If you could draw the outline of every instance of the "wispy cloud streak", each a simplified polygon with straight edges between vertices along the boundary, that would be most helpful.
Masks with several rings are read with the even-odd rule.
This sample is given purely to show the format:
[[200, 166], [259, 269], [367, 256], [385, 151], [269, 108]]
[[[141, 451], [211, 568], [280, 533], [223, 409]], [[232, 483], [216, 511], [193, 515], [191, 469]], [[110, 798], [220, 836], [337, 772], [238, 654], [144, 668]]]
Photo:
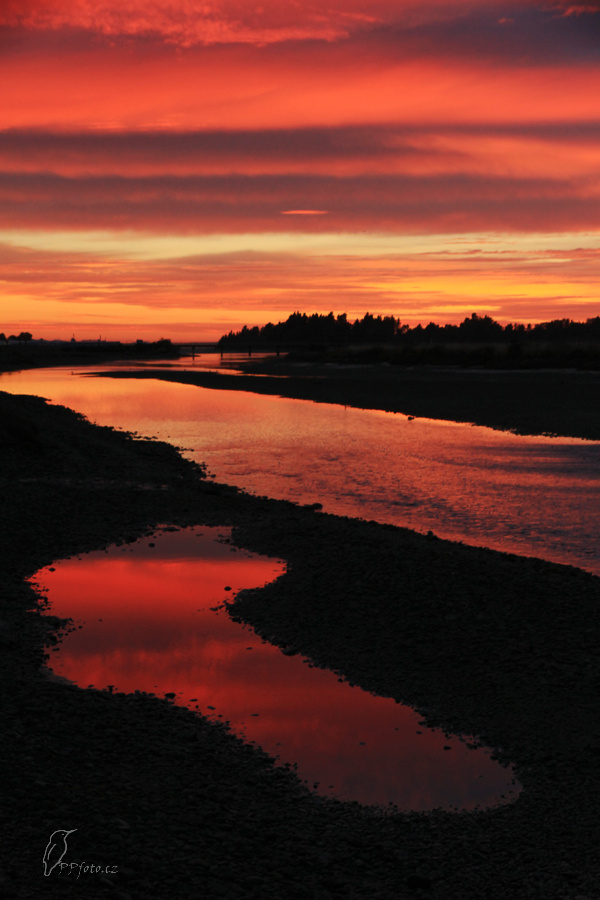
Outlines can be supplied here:
[[[600, 3], [595, 0], [331, 0], [327, 3], [231, 0], [5, 0], [0, 7], [0, 77], [7, 86], [0, 121], [0, 227], [4, 233], [2, 305], [11, 315], [64, 323], [79, 314], [149, 328], [155, 314], [157, 327], [191, 318], [197, 323], [235, 318], [234, 325], [298, 307], [354, 312], [379, 311], [418, 319], [457, 316], [470, 309], [535, 320], [554, 310], [600, 312], [598, 263], [600, 178], [598, 89], [600, 73]], [[211, 239], [233, 254], [149, 253], [153, 243]], [[376, 257], [367, 247], [377, 238], [398, 241], [405, 249]], [[99, 231], [111, 237], [111, 252], [84, 252]], [[147, 240], [144, 261], [128, 251], [131, 235]], [[428, 255], [405, 250], [418, 236], [427, 244]], [[469, 254], [455, 251], [461, 234], [471, 247]], [[40, 234], [53, 249], [40, 250]], [[326, 240], [340, 252], [324, 252]], [[548, 240], [559, 234], [554, 254]]]
[[[597, 227], [599, 191], [596, 183], [541, 179], [492, 178], [468, 176], [409, 177], [389, 175], [328, 178], [323, 176], [171, 176], [128, 178], [114, 176], [70, 178], [41, 174], [0, 176], [0, 227], [27, 229], [92, 229], [137, 230], [150, 233], [250, 233], [288, 230], [297, 226], [300, 230], [351, 232], [363, 229], [388, 232], [451, 233], [473, 230], [490, 231], [533, 230], [542, 231], [578, 231]], [[328, 210], [328, 217], [302, 217], [301, 223], [281, 218], [282, 212], [301, 209]]]

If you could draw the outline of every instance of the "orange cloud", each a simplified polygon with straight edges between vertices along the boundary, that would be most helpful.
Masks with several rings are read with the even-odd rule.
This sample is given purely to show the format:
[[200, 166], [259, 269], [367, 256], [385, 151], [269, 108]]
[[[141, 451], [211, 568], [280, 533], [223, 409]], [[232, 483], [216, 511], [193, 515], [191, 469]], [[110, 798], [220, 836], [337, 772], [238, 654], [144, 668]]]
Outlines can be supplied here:
[[0, 59], [0, 74], [11, 90], [3, 99], [3, 127], [53, 130], [124, 131], [273, 130], [312, 127], [435, 122], [550, 122], [597, 121], [597, 67], [584, 59], [579, 65], [509, 66], [501, 73], [493, 60], [457, 60], [449, 64], [433, 55], [427, 59], [399, 59], [396, 48], [371, 45], [358, 46], [351, 43], [342, 45], [283, 48], [218, 47], [178, 55], [167, 49], [142, 46], [126, 53], [121, 49], [82, 44], [70, 49], [31, 46]]
[[81, 335], [97, 336], [99, 328], [105, 336], [124, 339], [133, 334], [189, 340], [190, 330], [200, 339], [215, 339], [232, 328], [284, 319], [294, 310], [347, 312], [352, 319], [372, 310], [401, 317], [402, 322], [426, 324], [429, 320], [458, 322], [473, 311], [486, 312], [501, 321], [538, 321], [567, 317], [583, 319], [600, 313], [597, 290], [600, 250], [568, 248], [528, 249], [503, 249], [511, 242], [496, 240], [486, 252], [474, 253], [471, 249], [444, 251], [438, 239], [438, 250], [375, 256], [262, 252], [212, 254], [148, 260], [105, 253], [39, 251], [0, 244], [0, 277], [5, 284], [2, 330], [30, 330], [38, 336], [63, 337], [67, 327]]
[[[32, 322], [75, 320], [90, 328], [100, 321], [145, 327], [236, 318], [233, 326], [307, 307], [328, 311], [333, 296], [348, 313], [409, 311], [411, 317], [462, 314], [465, 305], [535, 319], [539, 310], [591, 308], [596, 301], [582, 259], [569, 252], [567, 263], [524, 255], [500, 279], [495, 256], [460, 257], [461, 274], [441, 258], [429, 258], [424, 269], [412, 255], [384, 256], [376, 266], [365, 248], [374, 235], [427, 236], [433, 247], [456, 246], [452, 236], [478, 234], [482, 250], [493, 233], [503, 233], [506, 247], [530, 234], [572, 233], [570, 247], [596, 233], [600, 178], [597, 41], [599, 4], [546, 0], [331, 0], [323, 8], [307, 2], [196, 0], [5, 0], [0, 10], [0, 76], [6, 85], [0, 130], [0, 223], [17, 254], [4, 262], [3, 310], [26, 311]], [[169, 257], [157, 250], [142, 261], [126, 249], [131, 235], [188, 240], [202, 236], [242, 236], [259, 255]], [[80, 237], [108, 233], [114, 246], [105, 253], [75, 252]], [[53, 252], [28, 252], [25, 231], [54, 237]], [[273, 250], [275, 238], [297, 236], [297, 252], [285, 259]], [[327, 238], [336, 242], [336, 255], [319, 252]], [[597, 257], [586, 260], [587, 272], [597, 269]], [[56, 251], [58, 239], [65, 240], [64, 254]], [[208, 304], [198, 313], [198, 295]]]

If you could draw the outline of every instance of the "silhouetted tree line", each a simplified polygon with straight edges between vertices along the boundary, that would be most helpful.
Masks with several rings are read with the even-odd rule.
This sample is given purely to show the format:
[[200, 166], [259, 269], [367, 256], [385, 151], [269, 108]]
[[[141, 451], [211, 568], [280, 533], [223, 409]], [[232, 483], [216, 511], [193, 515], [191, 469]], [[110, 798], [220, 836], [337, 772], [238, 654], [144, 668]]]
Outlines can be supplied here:
[[220, 349], [275, 347], [323, 346], [328, 347], [355, 344], [381, 344], [403, 346], [430, 344], [494, 343], [518, 346], [538, 341], [557, 343], [600, 340], [600, 317], [591, 318], [581, 323], [567, 318], [536, 324], [508, 324], [503, 326], [487, 315], [483, 316], [473, 313], [457, 325], [439, 325], [432, 322], [425, 326], [410, 327], [393, 316], [375, 316], [367, 312], [362, 319], [350, 322], [345, 314], [335, 316], [331, 312], [327, 315], [295, 312], [284, 322], [249, 328], [245, 326], [238, 332], [231, 331], [219, 340]]
[[4, 333], [0, 333], [0, 343], [6, 344], [10, 341], [17, 341], [21, 343], [25, 342], [26, 343], [32, 340], [32, 334], [28, 332], [21, 332], [17, 335], [12, 334], [7, 337]]

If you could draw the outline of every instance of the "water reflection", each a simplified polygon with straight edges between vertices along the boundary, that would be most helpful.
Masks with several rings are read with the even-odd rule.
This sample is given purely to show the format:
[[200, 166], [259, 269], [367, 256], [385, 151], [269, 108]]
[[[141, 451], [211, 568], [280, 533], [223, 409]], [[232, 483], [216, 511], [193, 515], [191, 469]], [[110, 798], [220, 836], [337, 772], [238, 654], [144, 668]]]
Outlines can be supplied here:
[[35, 577], [47, 589], [52, 613], [73, 619], [82, 626], [68, 633], [52, 657], [53, 672], [82, 686], [113, 687], [121, 691], [145, 690], [160, 694], [175, 693], [176, 702], [229, 722], [234, 730], [287, 763], [297, 763], [299, 776], [321, 792], [370, 804], [396, 804], [400, 809], [465, 808], [493, 805], [517, 795], [511, 772], [490, 759], [488, 751], [469, 749], [464, 742], [420, 725], [418, 715], [388, 698], [375, 697], [338, 679], [332, 672], [311, 667], [301, 656], [287, 656], [229, 617], [222, 604], [238, 590], [262, 585], [284, 573], [284, 563], [239, 551], [215, 538], [224, 531], [205, 528], [162, 532], [150, 539], [55, 563]]
[[406, 416], [234, 391], [220, 391], [150, 380], [77, 378], [67, 369], [46, 369], [0, 376], [0, 388], [16, 393], [38, 393], [86, 414], [92, 421], [158, 437], [190, 450], [187, 454], [206, 464], [218, 479], [254, 493], [306, 503], [322, 503], [325, 511], [399, 525], [476, 545], [573, 564], [600, 575], [600, 443], [566, 438], [524, 437], [456, 423], [422, 419], [409, 422]]

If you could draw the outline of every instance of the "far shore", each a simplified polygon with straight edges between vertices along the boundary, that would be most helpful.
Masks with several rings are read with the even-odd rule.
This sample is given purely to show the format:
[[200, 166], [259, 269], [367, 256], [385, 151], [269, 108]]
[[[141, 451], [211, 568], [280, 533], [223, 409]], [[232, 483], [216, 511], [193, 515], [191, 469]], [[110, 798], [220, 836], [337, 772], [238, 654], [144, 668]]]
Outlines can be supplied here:
[[164, 370], [149, 367], [141, 370], [98, 372], [103, 376], [123, 378], [148, 378], [195, 385], [209, 389], [246, 391], [405, 414], [411, 416], [465, 422], [522, 434], [537, 435], [542, 434], [600, 441], [600, 373], [569, 370], [504, 371], [426, 367], [405, 368], [382, 365], [338, 366], [293, 364], [282, 360], [246, 366], [243, 374], [236, 375], [205, 371], [198, 368]]
[[0, 345], [0, 373], [24, 370], [36, 368], [96, 365], [110, 362], [116, 364], [122, 360], [147, 361], [171, 357], [176, 361], [179, 355], [178, 349], [168, 342], [121, 343], [117, 342], [75, 342], [63, 342], [58, 345], [48, 342], [41, 344], [33, 343]]
[[[385, 364], [336, 365], [332, 364], [291, 362], [285, 358], [235, 360], [240, 373], [234, 375], [192, 366], [186, 369], [178, 368], [178, 354], [173, 354], [173, 368], [152, 367], [157, 356], [165, 357], [150, 346], [140, 347], [126, 345], [118, 350], [104, 350], [100, 345], [91, 352], [76, 345], [66, 353], [32, 354], [22, 351], [0, 359], [0, 373], [32, 368], [66, 366], [106, 366], [95, 374], [105, 377], [158, 379], [212, 389], [244, 391], [403, 414], [410, 416], [470, 423], [519, 434], [563, 436], [600, 441], [600, 372], [563, 369], [496, 370], [492, 369], [425, 366], [404, 367]], [[110, 365], [137, 363], [139, 368], [111, 371]], [[128, 347], [136, 351], [132, 354], [125, 353]]]

